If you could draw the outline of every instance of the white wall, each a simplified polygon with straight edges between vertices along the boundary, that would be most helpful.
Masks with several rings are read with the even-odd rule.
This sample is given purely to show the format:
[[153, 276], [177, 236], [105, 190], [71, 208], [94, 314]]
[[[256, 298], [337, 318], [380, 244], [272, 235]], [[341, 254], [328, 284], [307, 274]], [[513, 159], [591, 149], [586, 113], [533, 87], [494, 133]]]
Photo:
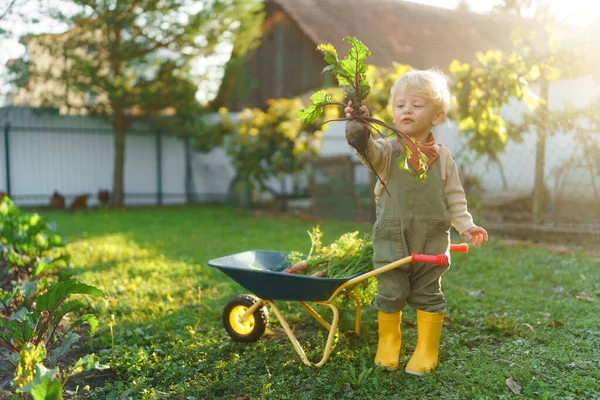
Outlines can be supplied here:
[[181, 204], [186, 202], [185, 173], [185, 166], [186, 154], [185, 141], [179, 138], [162, 136], [162, 182], [163, 204]]
[[125, 199], [125, 204], [156, 204], [157, 199], [156, 194], [158, 190], [157, 175], [157, 160], [156, 135], [135, 135], [131, 134], [126, 136], [124, 185]]
[[[97, 197], [99, 189], [112, 191], [114, 164], [114, 136], [109, 133], [90, 133], [86, 131], [78, 132], [76, 128], [69, 132], [49, 132], [34, 128], [12, 129], [10, 133], [10, 152], [11, 195], [18, 205], [48, 205], [53, 192], [57, 191], [65, 197], [68, 206], [76, 195], [89, 194], [88, 205], [92, 207], [100, 204]], [[158, 203], [157, 154], [156, 134], [128, 133], [126, 137], [125, 147], [124, 186], [126, 205], [149, 205]], [[191, 152], [192, 180], [198, 201], [222, 201], [227, 196], [229, 185], [235, 173], [224, 150], [220, 147], [207, 154]], [[183, 204], [187, 201], [186, 190], [186, 146], [185, 139], [163, 135], [161, 139], [162, 175], [162, 204]], [[4, 143], [4, 131], [0, 135], [0, 191], [7, 191]]]
[[235, 176], [235, 171], [224, 149], [220, 147], [206, 153], [200, 153], [196, 152], [192, 153], [191, 166], [192, 164], [194, 192], [197, 194], [199, 201], [221, 201], [227, 196], [230, 184]]
[[55, 191], [65, 194], [71, 194], [75, 195], [87, 193], [91, 195], [89, 199], [91, 204], [97, 202], [96, 195], [99, 189], [106, 188], [111, 188], [112, 178], [112, 136], [107, 134], [71, 133], [50, 133], [31, 130], [10, 132], [10, 157], [11, 191], [13, 196], [30, 196], [31, 198], [18, 201], [22, 204], [39, 204], [39, 200], [32, 197], [41, 194], [46, 194], [50, 196]]

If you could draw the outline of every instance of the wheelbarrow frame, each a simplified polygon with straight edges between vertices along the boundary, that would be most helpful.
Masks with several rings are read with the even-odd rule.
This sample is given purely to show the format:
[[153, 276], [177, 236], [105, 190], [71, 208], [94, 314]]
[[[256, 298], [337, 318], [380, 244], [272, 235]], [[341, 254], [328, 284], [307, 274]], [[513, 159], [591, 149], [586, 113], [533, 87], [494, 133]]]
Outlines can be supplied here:
[[[326, 363], [332, 351], [335, 335], [338, 329], [339, 319], [339, 310], [333, 302], [341, 293], [354, 299], [356, 309], [355, 328], [354, 333], [361, 335], [362, 311], [362, 303], [358, 296], [351, 292], [355, 287], [366, 280], [412, 262], [423, 262], [434, 263], [441, 266], [449, 266], [449, 259], [445, 254], [434, 256], [418, 254], [413, 254], [378, 268], [351, 278], [343, 283], [324, 301], [309, 301], [312, 303], [328, 307], [333, 315], [330, 323], [304, 300], [295, 300], [318, 322], [328, 331], [325, 347], [322, 358], [319, 362], [313, 363], [308, 359], [304, 350], [278, 307], [273, 300], [257, 298], [256, 302], [246, 310], [240, 318], [240, 322], [244, 322], [263, 306], [270, 307], [274, 313], [299, 357], [305, 365], [320, 367]], [[468, 248], [466, 244], [451, 245], [451, 250], [467, 252]]]

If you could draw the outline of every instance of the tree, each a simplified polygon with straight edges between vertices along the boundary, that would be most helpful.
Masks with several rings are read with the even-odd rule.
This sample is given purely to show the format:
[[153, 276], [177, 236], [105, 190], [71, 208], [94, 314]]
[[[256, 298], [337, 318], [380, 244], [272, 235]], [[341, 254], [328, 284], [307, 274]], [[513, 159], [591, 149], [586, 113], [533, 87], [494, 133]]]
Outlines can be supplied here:
[[[509, 54], [493, 51], [478, 54], [475, 62], [468, 64], [454, 60], [450, 66], [457, 108], [451, 114], [458, 122], [459, 130], [467, 135], [469, 147], [473, 149], [480, 155], [487, 155], [491, 160], [498, 161], [497, 155], [504, 151], [506, 143], [510, 139], [519, 141], [523, 132], [534, 131], [537, 137], [535, 159], [535, 178], [532, 206], [533, 222], [540, 222], [547, 197], [547, 190], [544, 182], [545, 154], [546, 139], [548, 135], [562, 131], [580, 132], [582, 128], [575, 128], [577, 117], [587, 112], [566, 107], [563, 111], [550, 113], [548, 109], [550, 83], [561, 78], [578, 76], [584, 71], [577, 62], [579, 58], [576, 48], [567, 49], [556, 44], [548, 32], [540, 37], [537, 33], [519, 34], [515, 43], [515, 50]], [[514, 98], [522, 100], [530, 109], [519, 123], [510, 123], [501, 116], [501, 109]], [[539, 95], [534, 94], [534, 88], [539, 88]]]
[[[300, 98], [291, 99], [272, 99], [267, 102], [265, 111], [259, 108], [246, 109], [238, 113], [232, 118], [225, 107], [219, 110], [221, 117], [219, 122], [204, 129], [196, 142], [197, 149], [205, 151], [220, 145], [224, 146], [236, 171], [236, 176], [232, 182], [231, 187], [240, 182], [248, 186], [278, 197], [279, 193], [267, 184], [270, 178], [278, 178], [288, 174], [294, 174], [303, 169], [308, 158], [317, 154], [322, 132], [320, 128], [324, 120], [320, 119], [309, 126], [303, 126], [294, 116], [297, 111], [306, 105]], [[333, 119], [339, 115], [334, 110], [325, 116]]]
[[[115, 149], [113, 195], [113, 207], [123, 207], [123, 178], [125, 154], [125, 134], [132, 122], [163, 114], [185, 118], [201, 111], [200, 105], [195, 99], [197, 85], [191, 72], [192, 62], [200, 57], [212, 56], [220, 45], [232, 41], [234, 36], [252, 43], [261, 20], [261, 3], [255, 0], [71, 0], [77, 11], [70, 14], [57, 9], [52, 17], [69, 25], [69, 31], [56, 40], [45, 41], [45, 45], [52, 53], [64, 56], [64, 71], [53, 78], [64, 83], [72, 92], [88, 95], [95, 101], [87, 101], [82, 104], [69, 104], [70, 107], [84, 108], [88, 113], [102, 116], [111, 122], [115, 136]], [[46, 72], [33, 70], [32, 74], [43, 77]], [[63, 94], [62, 102], [68, 104], [69, 97]], [[48, 102], [60, 102], [59, 97]]]
[[[7, 0], [0, 4], [0, 48], [4, 48], [6, 40], [10, 40], [16, 36], [15, 31], [19, 31], [25, 26], [29, 29], [35, 27], [48, 8], [48, 2], [53, 0], [36, 0], [32, 1], [24, 0]], [[0, 58], [0, 62], [7, 64], [5, 65], [0, 65], [0, 106], [8, 104], [13, 88], [27, 78], [27, 61], [20, 59], [12, 60], [8, 60]], [[8, 114], [10, 108], [6, 108], [6, 114]]]
[[10, 27], [16, 22], [24, 23], [28, 24], [37, 22], [40, 15], [32, 12], [25, 6], [33, 4], [34, 9], [40, 13], [43, 13], [46, 6], [42, 0], [38, 0], [33, 2], [29, 2], [26, 0], [8, 0], [1, 4], [0, 5], [0, 36], [11, 36]]

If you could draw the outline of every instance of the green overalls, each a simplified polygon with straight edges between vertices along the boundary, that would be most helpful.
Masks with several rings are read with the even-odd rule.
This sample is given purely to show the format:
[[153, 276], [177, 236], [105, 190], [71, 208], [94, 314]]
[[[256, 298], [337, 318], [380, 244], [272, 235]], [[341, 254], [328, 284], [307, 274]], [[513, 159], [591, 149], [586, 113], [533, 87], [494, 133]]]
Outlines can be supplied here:
[[[427, 180], [423, 183], [419, 183], [414, 176], [398, 168], [398, 160], [401, 153], [398, 141], [392, 140], [392, 154], [389, 173], [386, 186], [391, 196], [384, 192], [377, 201], [377, 218], [373, 228], [374, 269], [415, 253], [431, 255], [445, 254], [450, 257], [449, 250], [451, 221], [444, 189], [439, 158], [432, 163], [427, 173]], [[371, 305], [374, 310], [390, 313], [401, 311], [407, 304], [413, 308], [433, 313], [441, 313], [445, 311], [446, 303], [441, 290], [441, 276], [449, 268], [426, 263], [411, 263], [377, 276], [378, 292]]]

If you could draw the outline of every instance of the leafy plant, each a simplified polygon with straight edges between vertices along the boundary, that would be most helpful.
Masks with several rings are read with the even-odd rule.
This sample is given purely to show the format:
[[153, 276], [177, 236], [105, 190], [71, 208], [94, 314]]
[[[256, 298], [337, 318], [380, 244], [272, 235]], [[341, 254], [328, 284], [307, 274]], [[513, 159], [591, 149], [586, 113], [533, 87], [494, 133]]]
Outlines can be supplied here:
[[0, 200], [0, 287], [8, 289], [11, 281], [22, 282], [27, 276], [36, 279], [56, 271], [59, 266], [68, 264], [70, 258], [69, 254], [63, 250], [64, 244], [61, 238], [47, 221], [38, 214], [24, 214], [7, 196]]
[[[94, 287], [72, 280], [50, 284], [45, 290], [37, 291], [37, 282], [26, 282], [16, 287], [12, 293], [0, 290], [0, 300], [5, 311], [0, 320], [0, 357], [4, 359], [16, 369], [15, 387], [21, 388], [32, 382], [40, 373], [33, 368], [46, 362], [55, 367], [58, 362], [81, 337], [74, 331], [86, 322], [89, 327], [89, 334], [93, 335], [98, 323], [97, 317], [89, 313], [66, 321], [66, 314], [80, 312], [84, 307], [84, 303], [77, 300], [71, 300], [71, 295], [82, 294], [99, 297], [106, 297], [102, 291]], [[53, 374], [42, 373], [38, 380], [40, 385], [46, 378], [52, 380]], [[79, 361], [69, 371], [72, 376], [82, 365]], [[15, 310], [8, 315], [7, 311]]]
[[[266, 110], [262, 110], [258, 108], [246, 109], [236, 115], [235, 119], [230, 117], [225, 107], [219, 110], [220, 121], [208, 129], [206, 133], [209, 138], [216, 138], [220, 137], [234, 165], [237, 175], [233, 182], [241, 181], [248, 183], [252, 186], [277, 196], [277, 192], [266, 184], [269, 178], [295, 173], [301, 170], [306, 158], [317, 153], [317, 147], [320, 142], [321, 133], [317, 124], [305, 127], [293, 117], [298, 108], [303, 106], [302, 100], [298, 98], [292, 99], [269, 99]], [[206, 141], [198, 141], [197, 145], [204, 149]]]
[[343, 376], [344, 380], [348, 382], [353, 388], [358, 388], [363, 385], [374, 377], [371, 376], [374, 370], [374, 366], [367, 366], [364, 360], [362, 360], [360, 368], [356, 368], [351, 364], [348, 365], [348, 370], [344, 371]]
[[[318, 91], [310, 97], [312, 104], [308, 107], [297, 112], [296, 116], [304, 124], [312, 123], [323, 114], [324, 109], [329, 106], [346, 107], [352, 102], [352, 118], [339, 118], [331, 121], [358, 121], [362, 125], [356, 128], [357, 132], [350, 137], [360, 136], [360, 140], [366, 140], [361, 131], [365, 131], [368, 135], [370, 130], [376, 131], [383, 137], [381, 129], [385, 128], [396, 136], [403, 147], [403, 154], [400, 158], [398, 165], [401, 169], [415, 175], [419, 181], [424, 181], [426, 177], [426, 156], [417, 148], [415, 139], [404, 134], [395, 127], [376, 118], [361, 113], [361, 107], [369, 95], [371, 88], [367, 80], [368, 65], [364, 63], [371, 51], [359, 40], [355, 38], [345, 37], [344, 41], [351, 44], [351, 49], [345, 58], [339, 59], [335, 47], [330, 44], [320, 44], [317, 48], [323, 55], [327, 65], [322, 72], [330, 72], [337, 80], [340, 87], [344, 88], [346, 103], [333, 101], [332, 96], [325, 91]], [[419, 171], [413, 171], [409, 166], [408, 161], [413, 152], [417, 152], [419, 161]], [[366, 142], [361, 146], [354, 146], [362, 157], [373, 167], [366, 151]]]
[[58, 400], [62, 399], [62, 392], [65, 384], [73, 375], [96, 368], [103, 369], [104, 367], [99, 364], [99, 358], [93, 354], [87, 355], [81, 358], [71, 367], [67, 367], [63, 373], [58, 367], [51, 369], [46, 368], [42, 362], [46, 356], [45, 346], [42, 344], [35, 346], [31, 344], [27, 344], [20, 352], [19, 362], [13, 383], [17, 388], [16, 393], [29, 393], [34, 400]]
[[342, 278], [366, 272], [372, 269], [372, 260], [373, 252], [370, 234], [364, 234], [360, 235], [358, 231], [344, 233], [331, 244], [328, 246], [323, 246], [322, 241], [322, 233], [317, 225], [309, 233], [312, 243], [311, 252], [308, 257], [306, 262], [308, 266], [307, 271], [312, 272], [321, 269], [327, 269], [327, 277], [336, 278]]
[[98, 324], [98, 320], [93, 314], [85, 314], [68, 323], [64, 323], [63, 319], [69, 313], [73, 313], [84, 308], [84, 302], [69, 299], [73, 294], [83, 294], [99, 297], [106, 297], [102, 291], [94, 287], [72, 280], [50, 284], [40, 295], [35, 287], [37, 282], [28, 282], [15, 288], [12, 293], [0, 290], [0, 299], [5, 310], [17, 309], [0, 320], [0, 357], [4, 358], [16, 367], [15, 357], [27, 343], [37, 346], [43, 343], [48, 352], [49, 359], [53, 364], [66, 353], [70, 346], [79, 339], [79, 335], [74, 332], [75, 328], [85, 323], [89, 325], [90, 334], [93, 334]]
[[[311, 249], [305, 258], [299, 251], [294, 251], [289, 254], [291, 263], [302, 262], [307, 266], [304, 271], [298, 270], [293, 273], [304, 273], [310, 275], [322, 272], [319, 276], [323, 275], [329, 278], [346, 278], [372, 270], [373, 249], [371, 235], [367, 233], [361, 234], [357, 231], [344, 233], [329, 245], [323, 245], [322, 240], [323, 235], [319, 226], [315, 226], [308, 232], [311, 242]], [[357, 286], [354, 290], [363, 303], [369, 303], [376, 291], [375, 279], [371, 279]]]
[[[498, 51], [489, 51], [477, 54], [476, 60], [470, 63], [465, 63], [455, 60], [450, 64], [451, 79], [454, 83], [455, 105], [450, 117], [457, 121], [459, 129], [468, 140], [468, 146], [475, 151], [478, 156], [486, 156], [499, 164], [498, 155], [503, 152], [509, 140], [522, 141], [522, 135], [527, 132], [535, 132], [536, 138], [535, 169], [535, 178], [533, 194], [533, 218], [537, 223], [541, 218], [541, 213], [548, 199], [545, 180], [545, 143], [548, 136], [561, 132], [573, 133], [575, 138], [583, 137], [580, 133], [588, 130], [588, 123], [594, 123], [594, 116], [595, 111], [593, 103], [585, 109], [566, 108], [559, 112], [549, 110], [550, 96], [550, 85], [559, 79], [578, 77], [583, 73], [580, 50], [576, 47], [557, 47], [551, 36], [545, 34], [541, 37], [543, 46], [539, 46], [540, 38], [539, 32], [521, 33], [515, 39], [514, 49], [509, 54]], [[528, 108], [517, 123], [504, 120], [500, 112], [515, 99], [521, 100]], [[535, 94], [533, 88], [539, 88], [539, 95]], [[508, 186], [503, 176], [504, 186]], [[588, 117], [587, 121], [580, 117]]]
[[[28, 393], [35, 399], [62, 399], [62, 386], [74, 374], [98, 366], [98, 358], [91, 354], [78, 360], [73, 366], [68, 366], [62, 373], [56, 364], [80, 338], [76, 330], [85, 323], [89, 326], [89, 334], [93, 335], [98, 323], [97, 317], [91, 314], [64, 318], [69, 314], [77, 314], [86, 306], [83, 302], [71, 299], [72, 295], [82, 294], [100, 297], [106, 297], [100, 289], [72, 280], [63, 280], [51, 283], [52, 277], [61, 263], [67, 264], [70, 258], [61, 239], [39, 214], [23, 214], [7, 196], [0, 203], [0, 262], [3, 284], [0, 288], [0, 358], [15, 369], [14, 385], [18, 393]], [[44, 363], [48, 363], [53, 369], [47, 369]]]

